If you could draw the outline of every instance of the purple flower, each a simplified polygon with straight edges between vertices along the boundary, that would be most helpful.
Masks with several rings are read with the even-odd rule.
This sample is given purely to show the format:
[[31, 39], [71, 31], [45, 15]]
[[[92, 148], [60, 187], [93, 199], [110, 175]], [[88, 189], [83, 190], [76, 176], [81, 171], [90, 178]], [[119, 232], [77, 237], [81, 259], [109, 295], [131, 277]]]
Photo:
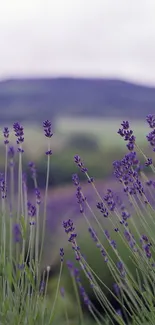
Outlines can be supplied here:
[[127, 241], [130, 242], [131, 238], [131, 237], [130, 233], [126, 230], [124, 231], [124, 235]]
[[110, 245], [111, 243], [111, 245], [115, 250], [117, 248], [116, 241], [115, 240], [111, 240]]
[[30, 169], [32, 174], [32, 178], [35, 179], [36, 179], [36, 167], [34, 162], [29, 162], [29, 164], [28, 165]]
[[43, 122], [43, 127], [45, 135], [47, 138], [51, 138], [53, 134], [52, 132], [51, 123], [49, 120], [47, 120]]
[[86, 305], [86, 306], [90, 307], [91, 305], [90, 299], [89, 299], [88, 295], [87, 295], [85, 290], [83, 286], [81, 284], [80, 287], [80, 293], [82, 297], [84, 302]]
[[88, 228], [88, 230], [91, 236], [94, 241], [94, 242], [98, 243], [98, 241], [97, 236], [95, 232], [92, 228]]
[[80, 183], [79, 178], [77, 174], [73, 174], [72, 177], [73, 184], [76, 186], [76, 194], [77, 202], [80, 206], [80, 213], [83, 213], [84, 211], [84, 202], [86, 201], [86, 197], [84, 197], [83, 192], [82, 194]]
[[17, 122], [13, 124], [13, 128], [14, 128], [15, 135], [17, 138], [17, 144], [20, 144], [24, 142], [24, 134], [23, 127]]
[[41, 281], [40, 283], [39, 292], [42, 294], [44, 292], [46, 284], [44, 281]]
[[107, 239], [110, 239], [110, 235], [108, 230], [105, 230], [104, 233]]
[[124, 130], [128, 130], [129, 128], [129, 122], [127, 121], [123, 121], [121, 125], [122, 125], [123, 129]]
[[40, 192], [38, 188], [36, 188], [35, 191], [36, 198], [36, 202], [39, 206], [41, 202], [41, 196]]
[[117, 296], [118, 296], [120, 292], [120, 288], [118, 284], [116, 283], [114, 283], [113, 286], [114, 291]]
[[148, 116], [147, 114], [146, 120], [148, 123], [151, 129], [152, 127], [154, 130], [155, 126], [155, 115], [149, 114]]
[[36, 207], [29, 202], [27, 204], [28, 211], [28, 215], [33, 218], [34, 217], [36, 216]]
[[104, 217], [108, 217], [108, 213], [109, 214], [107, 209], [104, 205], [103, 202], [98, 202], [96, 206], [103, 215]]
[[73, 232], [75, 229], [73, 223], [74, 222], [70, 219], [66, 220], [68, 221], [63, 221], [63, 226], [65, 230], [65, 231], [68, 235], [69, 232]]
[[75, 155], [74, 157], [74, 161], [80, 169], [82, 171], [80, 172], [87, 173], [88, 169], [86, 168], [81, 160], [80, 156], [79, 155]]
[[15, 154], [15, 151], [13, 146], [10, 146], [8, 150], [8, 155], [10, 159], [13, 159]]
[[8, 127], [4, 127], [3, 131], [4, 139], [5, 137], [4, 144], [6, 144], [6, 146], [9, 142], [8, 137], [9, 139], [9, 128]]
[[18, 269], [22, 271], [23, 269], [24, 271], [25, 266], [24, 262], [23, 264], [18, 264]]
[[75, 233], [74, 232], [75, 229], [73, 223], [71, 219], [66, 220], [68, 221], [63, 221], [63, 226], [65, 230], [66, 233], [69, 234], [70, 234], [68, 241], [71, 242], [73, 242], [74, 244], [75, 240], [76, 236], [77, 238], [77, 234]]
[[7, 194], [7, 185], [6, 187], [4, 176], [2, 172], [0, 175], [0, 183], [1, 197], [3, 199], [5, 199]]
[[61, 262], [63, 262], [64, 253], [64, 249], [62, 248], [60, 248], [60, 252]]
[[125, 270], [122, 262], [120, 261], [117, 262], [117, 267], [120, 272], [121, 276], [124, 277], [125, 275]]
[[119, 161], [114, 161], [113, 165], [114, 169], [114, 174], [124, 186], [124, 192], [133, 195], [137, 193], [141, 195], [144, 193], [144, 189], [142, 183], [139, 178], [139, 162], [136, 156], [136, 152], [129, 152], [131, 153], [125, 155], [124, 158]]
[[142, 244], [142, 248], [146, 255], [146, 257], [150, 259], [152, 257], [152, 253], [151, 253], [150, 249], [152, 245], [149, 241], [148, 237], [144, 234], [144, 235], [141, 236], [140, 241]]
[[72, 276], [74, 276], [74, 266], [73, 262], [69, 261], [66, 262], [66, 263], [69, 271]]
[[72, 176], [72, 180], [74, 185], [77, 186], [80, 184], [78, 175], [77, 174], [73, 174]]
[[47, 155], [52, 155], [52, 150], [50, 149], [46, 151], [46, 155], [49, 156]]
[[147, 166], [147, 167], [151, 165], [152, 165], [152, 158], [148, 158], [146, 162], [145, 161], [145, 166]]
[[134, 149], [135, 141], [136, 139], [134, 135], [133, 136], [133, 131], [129, 129], [129, 122], [127, 121], [123, 121], [121, 125], [122, 127], [122, 129], [119, 129], [118, 132], [119, 135], [124, 138], [125, 141], [128, 141], [127, 147], [129, 151], [133, 151]]
[[114, 200], [114, 195], [111, 189], [109, 189], [108, 188], [107, 193], [104, 197], [104, 199], [106, 202], [110, 210], [110, 211], [114, 211], [116, 204]]
[[94, 182], [94, 178], [93, 177], [89, 177], [88, 182], [89, 183], [93, 183]]
[[16, 222], [13, 226], [13, 230], [14, 240], [17, 244], [18, 241], [19, 243], [21, 239], [21, 232], [20, 225], [17, 223]]

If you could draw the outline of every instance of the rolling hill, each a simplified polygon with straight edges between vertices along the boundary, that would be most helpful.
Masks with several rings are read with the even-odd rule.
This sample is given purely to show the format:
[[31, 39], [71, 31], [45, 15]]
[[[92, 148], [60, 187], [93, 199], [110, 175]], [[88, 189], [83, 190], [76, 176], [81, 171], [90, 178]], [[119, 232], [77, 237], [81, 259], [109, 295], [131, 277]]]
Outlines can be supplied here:
[[12, 122], [16, 120], [23, 121], [39, 122], [47, 118], [53, 119], [60, 116], [78, 116], [103, 117], [144, 118], [147, 114], [155, 112], [155, 88], [136, 84], [120, 80], [104, 79], [93, 79], [71, 78], [67, 78], [17, 79], [13, 79], [2, 81], [0, 83], [0, 119], [1, 123], [8, 122]]

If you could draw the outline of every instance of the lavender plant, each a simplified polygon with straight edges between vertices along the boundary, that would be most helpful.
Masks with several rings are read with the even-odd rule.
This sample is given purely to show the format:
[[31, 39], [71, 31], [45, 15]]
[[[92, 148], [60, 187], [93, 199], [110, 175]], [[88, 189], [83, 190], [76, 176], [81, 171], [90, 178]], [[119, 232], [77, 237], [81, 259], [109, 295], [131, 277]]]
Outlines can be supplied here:
[[[103, 273], [105, 268], [104, 262], [108, 268], [109, 273], [113, 280], [113, 288], [108, 287], [97, 274], [84, 256], [78, 243], [78, 237], [73, 220], [69, 219], [62, 222], [65, 232], [68, 236], [68, 241], [72, 248], [79, 270], [83, 272], [100, 306], [100, 312], [91, 301], [84, 288], [79, 277], [79, 272], [74, 264], [70, 263], [68, 265], [71, 274], [75, 281], [82, 299], [95, 320], [97, 324], [105, 324], [105, 314], [107, 319], [107, 324], [113, 324], [151, 325], [155, 324], [155, 245], [155, 203], [154, 194], [155, 182], [153, 178], [148, 178], [147, 170], [150, 169], [152, 177], [155, 171], [152, 158], [146, 156], [136, 142], [136, 137], [131, 129], [128, 121], [123, 121], [118, 133], [124, 140], [128, 151], [120, 161], [114, 161], [113, 165], [115, 177], [122, 186], [122, 191], [120, 196], [116, 195], [112, 189], [108, 189], [103, 197], [98, 191], [94, 179], [90, 176], [86, 167], [78, 155], [73, 158], [80, 172], [84, 173], [89, 184], [93, 187], [96, 200], [96, 209], [92, 209], [91, 205], [84, 193], [80, 182], [78, 174], [74, 174], [72, 178], [76, 189], [76, 196], [79, 206], [79, 210], [87, 225], [89, 234], [101, 255], [101, 267]], [[155, 152], [155, 116], [149, 114], [146, 119], [151, 130], [147, 136], [147, 140]], [[107, 298], [107, 292], [117, 303], [118, 308]], [[111, 231], [107, 230], [107, 222], [109, 223]], [[92, 219], [87, 216], [88, 211], [92, 215]], [[122, 250], [125, 252], [125, 258], [123, 257]], [[109, 253], [112, 249], [112, 255]]]
[[[93, 188], [97, 206], [93, 209], [82, 188], [78, 174], [74, 174], [72, 178], [76, 191], [76, 197], [80, 212], [87, 225], [89, 235], [101, 257], [100, 267], [103, 273], [107, 269], [113, 281], [112, 288], [98, 276], [83, 253], [79, 244], [79, 238], [73, 220], [69, 219], [63, 221], [63, 226], [74, 254], [75, 262], [67, 261], [67, 265], [72, 282], [78, 309], [78, 317], [74, 324], [86, 325], [81, 302], [85, 304], [96, 324], [113, 324], [151, 325], [155, 323], [155, 291], [154, 287], [155, 275], [155, 245], [154, 232], [155, 228], [154, 193], [155, 181], [147, 176], [146, 170], [150, 169], [153, 175], [155, 171], [152, 159], [145, 154], [137, 144], [135, 135], [131, 129], [128, 121], [123, 121], [118, 133], [127, 143], [127, 154], [119, 161], [114, 161], [113, 165], [115, 177], [122, 186], [122, 193], [118, 196], [112, 189], [108, 189], [104, 196], [98, 192], [94, 179], [89, 174], [86, 167], [78, 155], [74, 157], [75, 163], [80, 171], [85, 175], [89, 185]], [[9, 136], [10, 132], [8, 127], [4, 127], [5, 165], [4, 172], [0, 174], [1, 208], [0, 229], [1, 233], [0, 244], [0, 320], [1, 325], [10, 324], [30, 324], [49, 325], [54, 324], [57, 302], [61, 297], [63, 301], [65, 321], [61, 318], [61, 324], [71, 324], [65, 302], [67, 298], [67, 290], [60, 288], [61, 277], [63, 273], [64, 255], [64, 249], [60, 247], [60, 268], [53, 301], [49, 301], [47, 297], [50, 269], [49, 265], [42, 271], [41, 266], [44, 244], [50, 162], [52, 153], [50, 140], [52, 136], [51, 122], [47, 120], [43, 124], [43, 128], [47, 142], [47, 170], [45, 192], [43, 200], [38, 187], [36, 165], [31, 161], [29, 166], [34, 184], [34, 199], [29, 200], [26, 176], [23, 170], [24, 140], [24, 128], [18, 123], [14, 123], [13, 128], [16, 139], [16, 146], [9, 146]], [[146, 138], [155, 152], [155, 116], [149, 114], [147, 121], [151, 130]], [[81, 273], [83, 273], [100, 307], [98, 309], [90, 298], [82, 282]], [[18, 190], [16, 195], [15, 186], [16, 175], [15, 169], [15, 155], [18, 155]], [[118, 304], [116, 309], [109, 296]], [[88, 212], [92, 215], [92, 220], [87, 216]], [[107, 226], [109, 222], [111, 231]], [[41, 202], [43, 206], [43, 212], [41, 208]]]
[[[60, 250], [61, 259], [60, 262], [60, 272], [54, 301], [49, 303], [47, 299], [47, 288], [50, 270], [50, 266], [45, 267], [45, 269], [41, 271], [41, 263], [43, 251], [45, 232], [46, 210], [48, 191], [49, 170], [50, 158], [52, 153], [50, 140], [52, 136], [51, 122], [47, 120], [43, 124], [43, 128], [47, 142], [47, 170], [45, 194], [43, 200], [43, 215], [40, 208], [41, 204], [41, 194], [39, 190], [37, 182], [36, 168], [32, 161], [29, 165], [34, 183], [34, 202], [30, 201], [27, 187], [26, 176], [22, 169], [22, 164], [24, 152], [24, 131], [23, 126], [19, 123], [14, 123], [13, 128], [16, 140], [16, 146], [9, 146], [9, 139], [10, 131], [8, 127], [4, 127], [3, 133], [4, 137], [5, 155], [5, 166], [4, 171], [0, 176], [0, 190], [1, 194], [0, 215], [0, 229], [1, 233], [0, 240], [0, 324], [4, 325], [9, 324], [27, 325], [38, 324], [53, 324], [55, 309], [60, 282], [63, 262], [63, 249]], [[18, 157], [18, 176], [16, 180], [15, 165], [15, 153]], [[18, 190], [16, 195], [15, 188], [15, 182], [18, 182]]]

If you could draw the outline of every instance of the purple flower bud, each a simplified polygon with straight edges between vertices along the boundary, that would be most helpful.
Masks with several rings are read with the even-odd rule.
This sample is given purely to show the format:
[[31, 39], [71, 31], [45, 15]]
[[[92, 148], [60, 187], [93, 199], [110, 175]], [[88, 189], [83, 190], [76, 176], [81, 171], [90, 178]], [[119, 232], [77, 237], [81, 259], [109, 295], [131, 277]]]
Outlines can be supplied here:
[[23, 127], [17, 122], [13, 124], [13, 128], [14, 128], [15, 135], [17, 138], [17, 144], [20, 144], [24, 142], [24, 134]]
[[5, 138], [4, 143], [6, 146], [9, 142], [9, 139], [8, 141], [9, 135], [9, 128], [8, 127], [4, 127], [3, 132], [4, 138]]
[[47, 138], [51, 138], [53, 134], [52, 131], [51, 126], [51, 122], [48, 120], [47, 120], [43, 122], [43, 127], [45, 135]]
[[39, 205], [41, 202], [41, 196], [40, 192], [38, 188], [35, 189], [36, 199], [36, 203]]
[[8, 150], [8, 155], [10, 159], [13, 159], [15, 154], [15, 151], [13, 146], [10, 146]]
[[51, 149], [47, 151], [46, 150], [46, 155], [52, 155], [52, 150]]
[[36, 207], [29, 202], [27, 204], [28, 211], [28, 215], [33, 218], [34, 217], [36, 216]]
[[34, 162], [29, 162], [29, 164], [28, 165], [30, 169], [32, 174], [32, 178], [35, 179], [36, 179], [36, 167]]
[[120, 292], [120, 288], [118, 284], [116, 283], [114, 283], [113, 286], [114, 291], [117, 296], [118, 296]]
[[61, 262], [63, 262], [64, 253], [64, 249], [62, 248], [60, 248], [60, 252]]
[[146, 120], [148, 123], [151, 129], [152, 127], [154, 130], [155, 126], [155, 115], [149, 114], [148, 116], [147, 114]]
[[152, 158], [148, 158], [146, 162], [145, 161], [145, 166], [147, 166], [147, 167], [151, 165], [152, 165]]
[[21, 232], [20, 225], [17, 223], [16, 222], [13, 226], [13, 230], [14, 240], [16, 243], [20, 241], [21, 239]]

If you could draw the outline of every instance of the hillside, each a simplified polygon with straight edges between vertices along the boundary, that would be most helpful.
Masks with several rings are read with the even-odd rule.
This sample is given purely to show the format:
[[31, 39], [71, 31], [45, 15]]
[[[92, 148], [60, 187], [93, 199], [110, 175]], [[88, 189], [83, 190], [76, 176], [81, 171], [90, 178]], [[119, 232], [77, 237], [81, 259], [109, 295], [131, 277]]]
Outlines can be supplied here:
[[120, 80], [100, 79], [60, 78], [45, 78], [43, 79], [15, 79], [3, 81], [0, 82], [0, 117], [1, 123], [5, 121], [11, 122], [18, 119], [24, 121], [34, 120], [39, 122], [46, 118], [53, 118], [57, 116], [84, 116], [105, 117], [144, 118], [147, 114], [155, 111], [155, 88], [134, 84]]

